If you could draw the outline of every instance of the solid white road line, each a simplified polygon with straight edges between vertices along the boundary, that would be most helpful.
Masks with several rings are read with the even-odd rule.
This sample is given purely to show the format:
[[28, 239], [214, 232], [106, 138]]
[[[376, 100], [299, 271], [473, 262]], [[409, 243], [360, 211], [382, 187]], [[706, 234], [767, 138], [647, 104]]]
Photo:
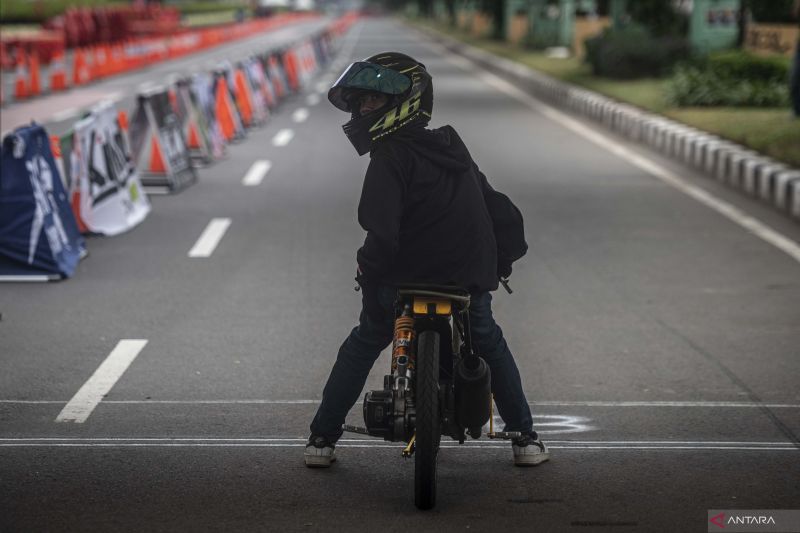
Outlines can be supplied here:
[[293, 130], [289, 129], [282, 129], [273, 137], [272, 142], [274, 146], [279, 147], [286, 146], [292, 139], [294, 135]]
[[111, 389], [144, 347], [148, 341], [141, 339], [122, 339], [89, 379], [78, 391], [57, 416], [56, 422], [70, 422], [83, 423], [89, 416], [102, 399]]
[[42, 275], [0, 275], [0, 282], [45, 282], [49, 281], [53, 279], [58, 279], [58, 276]]
[[201, 258], [210, 257], [227, 230], [231, 223], [231, 218], [214, 218], [209, 223], [193, 247], [188, 253], [188, 256], [192, 258]]
[[260, 160], [253, 163], [253, 164], [243, 179], [242, 184], [246, 186], [258, 186], [271, 168], [272, 165], [270, 161], [266, 160]]
[[309, 113], [308, 109], [302, 107], [295, 110], [292, 115], [292, 120], [297, 123], [301, 123], [305, 121], [308, 117]]
[[477, 73], [484, 82], [514, 98], [554, 121], [677, 189], [717, 212], [765, 241], [780, 249], [800, 263], [800, 245], [731, 204], [715, 197], [710, 193], [701, 188], [691, 184], [679, 176], [651, 160], [634, 152], [575, 119], [538, 100], [502, 78], [481, 68], [469, 59], [455, 55], [439, 45], [430, 46], [447, 57], [452, 63]]
[[311, 93], [306, 99], [306, 104], [309, 106], [314, 106], [318, 104], [321, 100], [320, 95], [319, 95], [315, 93]]
[[[625, 401], [614, 402], [610, 401], [536, 401], [529, 402], [532, 407], [552, 406], [557, 407], [561, 406], [570, 407], [576, 406], [617, 408], [621, 407], [648, 408], [674, 407], [679, 408], [735, 408], [752, 409], [756, 408], [785, 409], [800, 409], [800, 404], [757, 403], [749, 402], [688, 402], [672, 401], [667, 402]], [[108, 400], [104, 402], [108, 404], [159, 405], [237, 405], [316, 405], [320, 403], [321, 399], [298, 399], [294, 400], [284, 399], [212, 399], [208, 400]], [[28, 400], [0, 399], [0, 404], [64, 404], [65, 400]]]
[[[0, 447], [230, 447], [269, 447], [284, 448], [305, 446], [306, 438], [290, 438], [4, 438], [0, 439]], [[552, 449], [571, 450], [657, 450], [661, 451], [672, 450], [782, 451], [800, 451], [789, 442], [667, 441], [563, 441], [547, 440], [548, 447]], [[503, 441], [468, 442], [462, 445], [449, 441], [444, 441], [439, 445], [443, 448], [464, 450], [485, 449], [508, 450], [510, 443]], [[340, 439], [336, 445], [343, 448], [389, 448], [400, 449], [405, 443], [389, 443], [373, 439]]]
[[53, 122], [59, 122], [67, 120], [72, 118], [78, 114], [79, 109], [75, 107], [71, 107], [58, 112], [52, 115], [51, 120]]

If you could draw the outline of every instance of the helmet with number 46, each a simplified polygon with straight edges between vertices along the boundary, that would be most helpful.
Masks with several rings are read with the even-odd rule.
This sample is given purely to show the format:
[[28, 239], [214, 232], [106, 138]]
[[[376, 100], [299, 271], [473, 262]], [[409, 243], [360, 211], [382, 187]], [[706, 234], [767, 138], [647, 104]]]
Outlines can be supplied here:
[[[407, 55], [396, 52], [384, 52], [351, 64], [338, 79], [328, 93], [328, 99], [336, 107], [351, 114], [351, 120], [343, 126], [344, 132], [360, 156], [371, 150], [375, 142], [396, 131], [411, 124], [427, 124], [431, 118], [433, 99], [432, 80], [424, 65]], [[359, 102], [363, 96], [370, 93], [379, 93], [386, 96], [386, 103], [380, 107], [361, 115]]]

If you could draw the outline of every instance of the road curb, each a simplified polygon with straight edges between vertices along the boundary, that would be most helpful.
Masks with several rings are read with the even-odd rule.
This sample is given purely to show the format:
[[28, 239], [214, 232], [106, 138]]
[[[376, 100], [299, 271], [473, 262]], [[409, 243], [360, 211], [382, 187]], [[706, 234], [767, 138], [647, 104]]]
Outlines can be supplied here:
[[800, 223], [800, 169], [794, 169], [743, 146], [659, 115], [617, 101], [589, 90], [556, 79], [518, 63], [456, 40], [428, 29], [416, 27], [449, 50], [471, 60], [488, 70], [500, 75], [539, 98], [556, 106], [590, 118], [603, 126], [632, 140], [649, 146], [667, 157], [677, 160], [746, 195], [770, 205]]

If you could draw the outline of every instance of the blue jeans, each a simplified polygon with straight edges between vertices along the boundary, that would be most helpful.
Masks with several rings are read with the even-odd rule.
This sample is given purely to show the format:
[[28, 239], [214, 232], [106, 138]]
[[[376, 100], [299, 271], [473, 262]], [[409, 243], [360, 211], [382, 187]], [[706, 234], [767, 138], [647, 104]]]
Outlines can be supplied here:
[[[383, 350], [392, 342], [394, 333], [393, 306], [397, 290], [389, 287], [380, 287], [378, 295], [385, 319], [376, 321], [362, 310], [358, 326], [354, 328], [339, 350], [337, 358], [323, 392], [322, 402], [310, 426], [311, 433], [316, 436], [323, 436], [335, 443], [342, 434], [342, 426], [349, 411], [359, 398], [373, 364]], [[472, 294], [470, 306], [470, 324], [474, 351], [485, 359], [491, 370], [491, 383], [498, 411], [505, 423], [505, 431], [520, 431], [527, 432], [532, 430], [532, 415], [524, 393], [518, 368], [503, 336], [501, 328], [496, 324], [492, 315], [490, 292]]]

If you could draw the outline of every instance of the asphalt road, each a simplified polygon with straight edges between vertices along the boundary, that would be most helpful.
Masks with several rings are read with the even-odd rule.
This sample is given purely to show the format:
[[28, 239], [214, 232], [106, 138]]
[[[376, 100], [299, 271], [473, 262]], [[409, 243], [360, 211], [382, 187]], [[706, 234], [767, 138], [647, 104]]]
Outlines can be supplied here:
[[[200, 182], [177, 195], [152, 197], [153, 212], [138, 228], [114, 238], [89, 238], [89, 254], [72, 279], [54, 284], [0, 284], [0, 531], [707, 531], [707, 509], [800, 509], [800, 262], [782, 250], [561, 122], [557, 116], [503, 90], [503, 84], [448, 54], [417, 32], [392, 21], [369, 18], [352, 28], [334, 68], [320, 75], [243, 142], [230, 147], [227, 159], [199, 171]], [[423, 514], [413, 506], [413, 462], [402, 460], [401, 446], [353, 434], [340, 441], [333, 469], [307, 470], [301, 461], [304, 439], [338, 347], [355, 322], [360, 300], [352, 288], [356, 250], [364, 236], [354, 217], [367, 158], [359, 158], [339, 128], [348, 118], [325, 101], [324, 92], [346, 62], [391, 48], [424, 61], [435, 82], [434, 126], [453, 124], [494, 186], [510, 195], [524, 213], [530, 250], [511, 276], [515, 294], [495, 293], [495, 314], [516, 357], [539, 431], [552, 448], [552, 461], [533, 469], [514, 468], [509, 444], [479, 440], [460, 446], [447, 444], [440, 454], [438, 507]], [[800, 227], [779, 215], [657, 156], [582, 122], [584, 130], [593, 131], [755, 218], [797, 244]], [[124, 339], [148, 340], [109, 392], [82, 423], [57, 421], [63, 409]], [[191, 258], [188, 253], [213, 218], [230, 218], [230, 225], [209, 258]], [[269, 160], [272, 167], [258, 186], [243, 186], [242, 179], [257, 160]], [[367, 386], [379, 389], [387, 359], [379, 360]], [[284, 128], [294, 132], [289, 144], [275, 147], [272, 139]], [[349, 421], [361, 424], [359, 403]]]

